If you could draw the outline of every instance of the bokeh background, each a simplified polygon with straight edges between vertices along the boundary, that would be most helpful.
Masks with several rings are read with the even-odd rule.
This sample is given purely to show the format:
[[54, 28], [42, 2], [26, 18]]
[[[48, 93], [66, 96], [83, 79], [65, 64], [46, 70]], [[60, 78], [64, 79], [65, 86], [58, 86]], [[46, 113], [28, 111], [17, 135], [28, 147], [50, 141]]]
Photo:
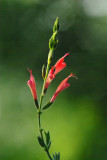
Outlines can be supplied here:
[[52, 26], [57, 16], [60, 20], [59, 44], [54, 54], [52, 65], [67, 52], [70, 51], [70, 56], [66, 59], [67, 67], [60, 73], [56, 77], [50, 86], [43, 103], [46, 103], [48, 99], [52, 96], [57, 87], [62, 80], [72, 72], [76, 74], [78, 80], [73, 78], [69, 80], [71, 87], [60, 94], [50, 109], [44, 112], [42, 116], [42, 126], [46, 131], [50, 131], [52, 143], [50, 153], [60, 152], [61, 156], [61, 160], [107, 160], [107, 130], [106, 126], [107, 118], [106, 102], [107, 94], [107, 74], [106, 70], [107, 56], [107, 0], [41, 0], [0, 0], [0, 160], [46, 160], [48, 159], [46, 154], [38, 144], [37, 139], [38, 132], [37, 115], [34, 105], [32, 96], [26, 82], [30, 77], [27, 67], [33, 70], [37, 86], [38, 99], [41, 91], [42, 85], [41, 69], [43, 64], [46, 64], [48, 52], [48, 43], [49, 39], [52, 34]]

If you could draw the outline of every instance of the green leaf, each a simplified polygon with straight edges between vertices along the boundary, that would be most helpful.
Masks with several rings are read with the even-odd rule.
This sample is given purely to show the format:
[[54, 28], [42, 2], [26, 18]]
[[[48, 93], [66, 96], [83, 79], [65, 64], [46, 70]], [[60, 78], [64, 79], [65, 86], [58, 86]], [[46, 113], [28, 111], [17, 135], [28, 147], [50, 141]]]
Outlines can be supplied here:
[[47, 148], [49, 150], [51, 145], [51, 141], [49, 141]]
[[53, 102], [49, 102], [41, 109], [44, 110], [50, 107]]
[[53, 154], [53, 160], [60, 160], [60, 153], [57, 154], [56, 152], [54, 156]]
[[44, 132], [45, 134], [46, 140], [46, 144], [48, 151], [51, 145], [50, 136], [49, 130], [46, 134], [46, 132]]
[[42, 148], [43, 147], [45, 146], [44, 141], [39, 135], [38, 137], [38, 141]]
[[48, 130], [47, 134], [45, 131], [46, 140], [46, 144], [48, 144], [50, 140], [50, 135]]

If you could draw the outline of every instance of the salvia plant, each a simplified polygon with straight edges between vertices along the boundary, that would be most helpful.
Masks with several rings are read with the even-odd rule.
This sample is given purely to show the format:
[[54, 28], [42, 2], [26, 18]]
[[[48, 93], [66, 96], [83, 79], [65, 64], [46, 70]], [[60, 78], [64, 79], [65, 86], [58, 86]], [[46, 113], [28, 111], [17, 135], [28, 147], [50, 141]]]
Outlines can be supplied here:
[[55, 76], [66, 67], [66, 63], [64, 61], [67, 56], [69, 56], [69, 53], [67, 53], [61, 58], [56, 62], [54, 66], [50, 67], [51, 62], [53, 58], [54, 50], [55, 50], [58, 43], [58, 39], [57, 37], [59, 29], [59, 18], [57, 17], [54, 24], [53, 29], [53, 33], [50, 39], [49, 40], [49, 52], [47, 62], [47, 67], [44, 66], [46, 65], [43, 65], [42, 70], [43, 84], [42, 91], [40, 97], [40, 102], [38, 103], [36, 87], [36, 83], [34, 77], [32, 73], [32, 69], [31, 71], [28, 67], [28, 69], [30, 73], [30, 79], [27, 83], [31, 90], [31, 92], [33, 96], [35, 104], [37, 111], [38, 124], [39, 128], [39, 132], [38, 141], [40, 145], [44, 150], [47, 154], [49, 159], [52, 160], [60, 160], [60, 153], [57, 153], [53, 154], [53, 156], [50, 155], [49, 151], [51, 144], [50, 134], [49, 131], [47, 133], [41, 126], [41, 114], [43, 114], [43, 111], [49, 108], [55, 100], [59, 93], [64, 90], [71, 85], [68, 83], [67, 82], [70, 77], [74, 77], [77, 78], [74, 74], [70, 73], [70, 75], [62, 81], [56, 90], [52, 97], [47, 103], [47, 104], [43, 106], [42, 103], [42, 101], [47, 91], [47, 90], [53, 79], [55, 79]]

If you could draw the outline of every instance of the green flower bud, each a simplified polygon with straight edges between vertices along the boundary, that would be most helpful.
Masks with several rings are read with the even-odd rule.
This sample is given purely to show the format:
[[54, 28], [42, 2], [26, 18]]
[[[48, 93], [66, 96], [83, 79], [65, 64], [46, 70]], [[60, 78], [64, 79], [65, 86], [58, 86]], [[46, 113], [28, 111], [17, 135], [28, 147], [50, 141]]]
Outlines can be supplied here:
[[42, 75], [43, 79], [45, 79], [46, 71], [45, 65], [43, 65], [42, 70]]
[[54, 24], [53, 29], [53, 34], [54, 32], [59, 30], [59, 18], [57, 17]]
[[58, 32], [56, 30], [51, 37], [49, 41], [49, 49], [53, 49], [54, 50], [55, 49], [58, 42], [57, 37]]
[[57, 39], [57, 35], [58, 33], [59, 32], [55, 31], [52, 36], [54, 41], [58, 40]]
[[50, 64], [53, 56], [53, 49], [50, 49], [50, 51], [48, 55], [48, 64]]

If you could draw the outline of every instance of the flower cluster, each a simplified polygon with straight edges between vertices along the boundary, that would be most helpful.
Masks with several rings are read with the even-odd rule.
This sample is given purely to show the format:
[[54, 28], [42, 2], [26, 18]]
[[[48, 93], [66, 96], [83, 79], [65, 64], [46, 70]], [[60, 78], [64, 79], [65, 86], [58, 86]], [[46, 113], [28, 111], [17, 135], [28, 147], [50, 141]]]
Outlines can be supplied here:
[[[57, 74], [61, 71], [66, 67], [66, 63], [64, 62], [65, 58], [66, 57], [70, 54], [68, 53], [66, 53], [63, 57], [58, 60], [54, 66], [52, 66], [48, 74], [45, 84], [44, 92], [46, 93], [47, 90], [50, 84]], [[68, 83], [67, 82], [70, 77], [73, 77], [78, 78], [76, 77], [75, 76], [75, 75], [71, 73], [69, 76], [62, 81], [56, 90], [50, 101], [50, 103], [54, 102], [54, 101], [60, 92], [64, 90], [71, 85]], [[37, 93], [36, 88], [36, 83], [33, 76], [32, 71], [31, 69], [31, 71], [28, 69], [30, 73], [30, 79], [27, 83], [31, 90], [33, 97], [35, 101], [35, 103], [38, 109]]]

